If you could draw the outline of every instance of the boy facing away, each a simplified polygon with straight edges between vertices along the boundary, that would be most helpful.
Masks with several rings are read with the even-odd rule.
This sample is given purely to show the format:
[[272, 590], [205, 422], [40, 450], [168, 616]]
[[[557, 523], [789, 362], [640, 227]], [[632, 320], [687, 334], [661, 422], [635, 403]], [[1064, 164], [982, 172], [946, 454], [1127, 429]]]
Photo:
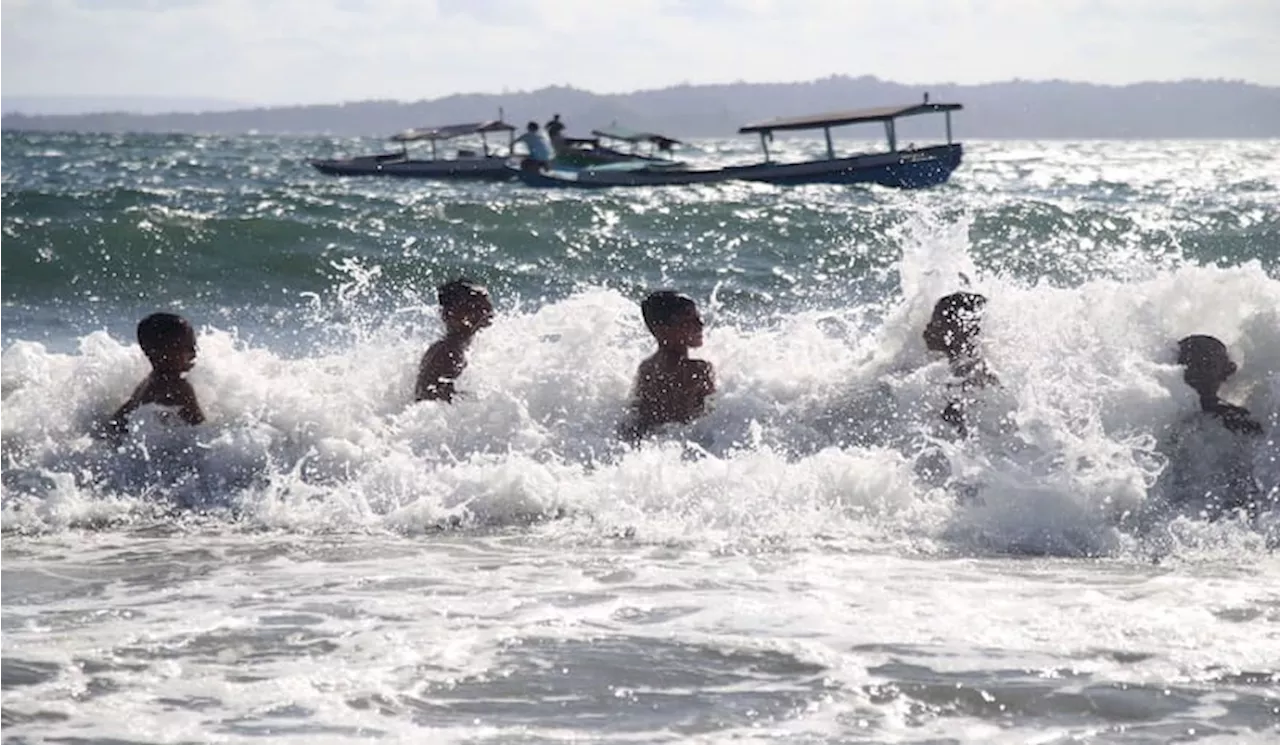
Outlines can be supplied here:
[[445, 336], [431, 345], [421, 359], [415, 390], [415, 401], [439, 401], [452, 402], [455, 392], [455, 382], [466, 367], [466, 351], [477, 331], [492, 324], [493, 308], [487, 288], [465, 278], [459, 278], [442, 285], [437, 292], [441, 315], [445, 326]]
[[970, 292], [957, 292], [943, 297], [937, 301], [922, 336], [929, 351], [946, 353], [953, 376], [959, 380], [948, 387], [959, 389], [959, 395], [952, 397], [940, 417], [953, 426], [961, 437], [968, 436], [964, 413], [966, 395], [970, 390], [998, 383], [997, 379], [988, 369], [978, 350], [976, 338], [981, 328], [981, 319], [987, 300], [983, 295]]
[[152, 372], [139, 384], [130, 397], [106, 423], [109, 433], [120, 434], [127, 430], [128, 416], [141, 405], [152, 404], [176, 408], [178, 416], [184, 421], [193, 425], [202, 423], [205, 418], [191, 385], [183, 376], [193, 368], [197, 353], [195, 333], [190, 324], [181, 316], [170, 313], [154, 313], [143, 319], [137, 326], [137, 339], [142, 350], [152, 365]]
[[688, 358], [689, 349], [702, 346], [704, 325], [695, 302], [691, 297], [672, 291], [664, 290], [651, 293], [641, 304], [642, 315], [647, 327], [658, 343], [658, 350], [639, 365], [633, 389], [630, 418], [623, 425], [619, 433], [626, 439], [634, 441], [647, 435], [659, 426], [670, 423], [687, 423], [699, 417], [705, 411], [706, 399], [716, 391], [714, 368], [709, 361]]

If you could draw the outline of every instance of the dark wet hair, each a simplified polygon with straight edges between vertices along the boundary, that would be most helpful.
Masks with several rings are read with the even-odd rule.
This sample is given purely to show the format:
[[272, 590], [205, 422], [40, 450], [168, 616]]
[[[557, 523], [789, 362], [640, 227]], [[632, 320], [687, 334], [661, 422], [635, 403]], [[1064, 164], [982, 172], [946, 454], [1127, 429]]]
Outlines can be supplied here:
[[1212, 359], [1229, 360], [1229, 355], [1225, 344], [1215, 337], [1208, 335], [1190, 335], [1178, 341], [1177, 345], [1178, 349], [1177, 364], [1186, 366], [1207, 361]]
[[535, 131], [539, 129], [538, 122], [530, 121], [527, 125], [527, 131]]
[[437, 293], [438, 304], [446, 308], [462, 304], [470, 300], [481, 297], [488, 298], [490, 293], [484, 286], [468, 278], [458, 278], [446, 283], [438, 288]]
[[641, 304], [642, 315], [649, 330], [653, 331], [655, 327], [669, 325], [675, 317], [690, 310], [697, 310], [697, 303], [688, 296], [672, 290], [662, 290], [650, 293]]
[[169, 342], [190, 335], [194, 336], [194, 331], [189, 322], [180, 315], [164, 312], [158, 312], [147, 316], [138, 323], [136, 332], [139, 345], [145, 351], [154, 350]]
[[932, 319], [937, 322], [946, 321], [952, 321], [967, 327], [972, 326], [972, 332], [977, 333], [977, 322], [987, 302], [987, 298], [981, 294], [961, 291], [943, 297], [937, 301], [933, 310]]

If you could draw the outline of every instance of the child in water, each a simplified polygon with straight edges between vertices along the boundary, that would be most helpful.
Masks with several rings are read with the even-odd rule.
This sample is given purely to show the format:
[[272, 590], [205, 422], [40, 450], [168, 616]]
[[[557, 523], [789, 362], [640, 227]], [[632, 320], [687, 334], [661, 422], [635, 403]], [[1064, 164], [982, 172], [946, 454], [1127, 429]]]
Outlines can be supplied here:
[[1179, 340], [1177, 363], [1185, 368], [1183, 379], [1198, 394], [1201, 411], [1219, 419], [1223, 427], [1232, 432], [1248, 435], [1261, 435], [1263, 431], [1261, 424], [1254, 420], [1247, 409], [1223, 401], [1217, 396], [1221, 386], [1238, 371], [1238, 366], [1231, 360], [1224, 344], [1215, 337], [1206, 335], [1192, 335]]
[[1253, 474], [1254, 439], [1263, 436], [1263, 428], [1245, 408], [1225, 402], [1218, 397], [1219, 388], [1239, 370], [1223, 343], [1213, 336], [1193, 335], [1181, 339], [1177, 345], [1177, 363], [1184, 367], [1183, 380], [1198, 394], [1200, 411], [1179, 422], [1167, 447], [1170, 459], [1168, 472], [1162, 478], [1166, 498], [1174, 504], [1199, 504], [1210, 518], [1242, 508], [1253, 517], [1260, 510], [1261, 490]]
[[193, 425], [202, 423], [205, 418], [192, 387], [183, 375], [193, 368], [197, 353], [195, 333], [188, 321], [179, 315], [168, 313], [154, 313], [143, 319], [137, 326], [137, 341], [152, 366], [152, 372], [139, 384], [130, 397], [107, 422], [107, 431], [120, 434], [126, 431], [129, 415], [140, 406], [148, 404], [176, 407], [178, 416], [184, 421]]
[[634, 441], [646, 436], [659, 426], [670, 423], [687, 423], [699, 417], [705, 410], [706, 399], [716, 391], [714, 369], [709, 361], [688, 358], [689, 349], [702, 346], [704, 325], [695, 302], [691, 297], [672, 291], [664, 290], [651, 293], [642, 303], [641, 308], [645, 324], [658, 343], [657, 351], [641, 363], [637, 372], [632, 397], [631, 416], [621, 429], [623, 438]]
[[492, 323], [493, 308], [487, 288], [465, 278], [459, 278], [442, 285], [437, 292], [441, 315], [445, 326], [445, 336], [431, 345], [421, 359], [415, 391], [415, 401], [439, 401], [452, 402], [455, 392], [455, 382], [466, 367], [466, 351], [476, 333]]
[[966, 437], [968, 432], [964, 414], [967, 393], [971, 390], [998, 383], [996, 377], [990, 373], [977, 348], [976, 337], [980, 331], [980, 322], [987, 299], [982, 295], [970, 292], [956, 292], [938, 300], [922, 336], [929, 351], [946, 353], [953, 374], [958, 380], [948, 386], [959, 391], [959, 395], [953, 396], [941, 414], [942, 420], [953, 426], [961, 437]]

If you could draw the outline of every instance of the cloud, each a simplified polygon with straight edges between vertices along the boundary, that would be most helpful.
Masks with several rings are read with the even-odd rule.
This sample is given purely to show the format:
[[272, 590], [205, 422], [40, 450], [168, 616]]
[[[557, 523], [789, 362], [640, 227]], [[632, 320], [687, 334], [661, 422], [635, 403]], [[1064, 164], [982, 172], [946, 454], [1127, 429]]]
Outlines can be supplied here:
[[3, 0], [3, 88], [8, 94], [201, 95], [274, 103], [304, 103], [377, 98], [419, 99], [459, 92], [528, 89], [563, 83], [598, 91], [624, 91], [683, 82], [776, 81], [816, 78], [835, 73], [868, 74], [909, 82], [1060, 78], [1114, 83], [1193, 77], [1228, 77], [1280, 84], [1279, 4], [1270, 0], [897, 0], [893, 3], [865, 0], [556, 0]]

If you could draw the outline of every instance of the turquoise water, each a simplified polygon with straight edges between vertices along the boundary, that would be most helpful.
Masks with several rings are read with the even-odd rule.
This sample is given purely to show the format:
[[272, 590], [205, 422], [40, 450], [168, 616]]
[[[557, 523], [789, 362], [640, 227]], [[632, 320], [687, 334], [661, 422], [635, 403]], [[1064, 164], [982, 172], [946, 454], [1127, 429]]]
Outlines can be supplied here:
[[[1254, 521], [1155, 510], [1169, 433], [1197, 407], [1173, 360], [1172, 342], [1191, 332], [1219, 335], [1241, 368], [1222, 393], [1265, 424], [1253, 464], [1263, 494], [1280, 490], [1280, 142], [966, 142], [966, 160], [947, 186], [923, 191], [741, 184], [553, 193], [512, 185], [324, 178], [305, 159], [378, 150], [378, 141], [262, 137], [3, 135], [3, 711], [6, 739], [134, 742], [777, 742], [1262, 742], [1275, 737], [1280, 673], [1280, 523], [1273, 507]], [[615, 440], [636, 365], [651, 348], [636, 302], [652, 287], [676, 287], [698, 299], [710, 323], [700, 356], [715, 364], [720, 389], [702, 421], [631, 450]], [[119, 448], [88, 437], [90, 427], [120, 404], [148, 369], [132, 337], [139, 317], [176, 308], [199, 329], [200, 358], [190, 378], [210, 421], [181, 429], [144, 410]], [[919, 338], [935, 298], [965, 287], [990, 297], [982, 348], [1002, 384], [979, 406], [975, 437], [956, 444], [936, 432], [948, 371]], [[456, 406], [411, 404], [417, 358], [440, 331], [433, 288], [461, 273], [489, 284], [499, 315], [475, 342]], [[749, 141], [700, 141], [694, 164], [749, 162], [757, 153]], [[820, 144], [780, 139], [780, 158], [817, 155]], [[920, 467], [942, 455], [952, 479], [930, 480]]]

